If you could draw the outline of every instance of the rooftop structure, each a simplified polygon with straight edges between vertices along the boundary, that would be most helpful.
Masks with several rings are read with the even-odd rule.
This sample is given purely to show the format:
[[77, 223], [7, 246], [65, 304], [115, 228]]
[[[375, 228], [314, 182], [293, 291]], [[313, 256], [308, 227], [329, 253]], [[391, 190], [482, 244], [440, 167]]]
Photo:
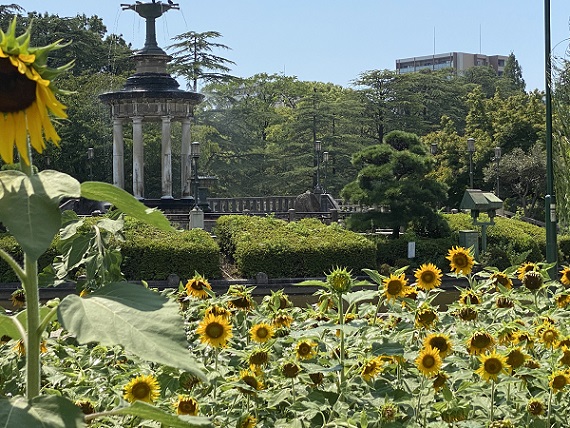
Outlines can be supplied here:
[[401, 74], [415, 72], [426, 69], [434, 70], [439, 70], [447, 68], [452, 68], [458, 74], [474, 66], [489, 66], [493, 68], [499, 76], [502, 75], [508, 56], [498, 55], [487, 56], [488, 55], [459, 52], [450, 52], [448, 53], [438, 54], [400, 59], [396, 59], [396, 73]]

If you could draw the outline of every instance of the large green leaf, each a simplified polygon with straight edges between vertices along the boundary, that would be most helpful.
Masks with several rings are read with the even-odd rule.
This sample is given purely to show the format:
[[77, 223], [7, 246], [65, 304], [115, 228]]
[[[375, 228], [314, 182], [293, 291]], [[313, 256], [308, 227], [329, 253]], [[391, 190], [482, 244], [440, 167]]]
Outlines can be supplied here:
[[80, 193], [79, 182], [66, 174], [47, 170], [31, 177], [18, 171], [0, 171], [0, 220], [14, 237], [27, 255], [36, 260], [49, 248], [54, 237], [61, 227], [61, 214], [59, 208], [59, 203], [63, 197], [79, 197]]
[[149, 404], [139, 401], [135, 401], [131, 406], [120, 409], [114, 410], [113, 414], [138, 416], [143, 419], [149, 419], [159, 422], [165, 426], [173, 428], [204, 428], [213, 426], [209, 419], [202, 417], [180, 416], [176, 416]]
[[0, 399], [0, 426], [5, 427], [46, 428], [64, 428], [85, 427], [83, 420], [83, 414], [78, 406], [72, 402], [62, 397], [56, 396], [40, 396], [33, 399], [29, 403], [24, 397], [18, 396], [9, 400], [5, 399]]
[[85, 182], [81, 184], [81, 196], [92, 200], [109, 202], [124, 213], [163, 230], [170, 231], [174, 230], [165, 216], [159, 210], [148, 208], [126, 191], [108, 183], [96, 182]]
[[167, 298], [140, 285], [127, 283], [112, 283], [82, 298], [76, 295], [70, 295], [64, 298], [58, 308], [58, 317], [63, 326], [75, 335], [80, 343], [99, 342], [105, 345], [121, 345], [128, 351], [146, 360], [182, 369], [192, 373], [204, 380], [207, 380], [188, 350], [183, 320], [179, 314], [177, 304]]

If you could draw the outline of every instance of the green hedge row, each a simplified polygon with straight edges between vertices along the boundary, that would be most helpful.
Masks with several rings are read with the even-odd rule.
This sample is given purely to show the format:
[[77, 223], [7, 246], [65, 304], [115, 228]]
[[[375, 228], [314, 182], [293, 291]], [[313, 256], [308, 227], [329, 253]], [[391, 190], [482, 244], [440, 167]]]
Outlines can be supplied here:
[[358, 234], [343, 229], [337, 225], [326, 226], [317, 219], [306, 219], [290, 223], [273, 218], [234, 216], [224, 216], [219, 219], [214, 230], [223, 249], [233, 249], [233, 258], [240, 273], [245, 277], [251, 277], [260, 272], [264, 272], [270, 277], [318, 277], [338, 266], [346, 267], [358, 275], [363, 268], [376, 268], [376, 251], [373, 243]]

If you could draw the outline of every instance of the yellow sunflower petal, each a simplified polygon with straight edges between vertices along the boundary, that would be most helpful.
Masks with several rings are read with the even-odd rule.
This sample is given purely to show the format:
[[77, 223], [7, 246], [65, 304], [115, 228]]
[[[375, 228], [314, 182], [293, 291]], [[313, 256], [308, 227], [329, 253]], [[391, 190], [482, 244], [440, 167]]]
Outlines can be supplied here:
[[19, 111], [14, 113], [13, 113], [15, 136], [15, 141], [16, 147], [20, 155], [21, 159], [27, 165], [29, 165], [28, 148], [27, 143], [27, 136], [26, 119], [25, 115], [23, 111]]
[[[38, 153], [42, 153], [45, 146], [45, 144], [43, 140], [42, 129], [43, 122], [41, 113], [40, 113], [37, 102], [34, 101], [31, 106], [26, 109], [26, 114], [28, 130], [30, 138], [30, 142], [32, 146]], [[46, 119], [49, 121], [49, 118]]]
[[2, 157], [3, 161], [10, 164], [13, 163], [13, 151], [15, 135], [15, 126], [13, 116], [11, 113], [7, 114], [0, 114], [0, 156]]
[[36, 85], [36, 101], [39, 113], [41, 117], [41, 121], [43, 128], [45, 139], [50, 141], [57, 146], [61, 139], [57, 133], [49, 117], [44, 103], [41, 94], [44, 90], [38, 85]]
[[51, 89], [38, 85], [37, 89], [37, 95], [42, 101], [42, 103], [46, 105], [52, 113], [58, 117], [63, 118], [67, 118], [67, 114], [65, 112], [66, 107], [61, 103], [57, 100]]
[[34, 54], [19, 54], [18, 56], [19, 60], [20, 60], [26, 64], [30, 64], [34, 62], [36, 57]]

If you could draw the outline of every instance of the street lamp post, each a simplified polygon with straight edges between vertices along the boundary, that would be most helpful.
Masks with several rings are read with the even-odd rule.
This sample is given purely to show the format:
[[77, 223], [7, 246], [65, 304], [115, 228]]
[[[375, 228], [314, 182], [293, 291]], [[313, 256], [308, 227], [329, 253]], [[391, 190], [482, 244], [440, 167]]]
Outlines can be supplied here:
[[320, 140], [315, 140], [314, 144], [316, 163], [317, 168], [316, 173], [316, 184], [313, 192], [318, 194], [322, 193], [322, 189], [320, 183], [320, 173], [321, 153], [322, 145]]
[[470, 189], [474, 189], [473, 170], [473, 155], [475, 151], [475, 139], [473, 138], [468, 138], [467, 143], [467, 150], [469, 154], [469, 173], [470, 185]]
[[324, 169], [323, 189], [323, 193], [327, 193], [327, 180], [328, 166], [329, 158], [330, 156], [328, 151], [324, 151], [322, 154], [322, 160], [324, 164], [325, 170]]
[[200, 156], [200, 142], [191, 142], [191, 155], [193, 163], [194, 179], [194, 197], [195, 209], [199, 209], [199, 185], [198, 164], [198, 160]]
[[87, 158], [89, 170], [89, 180], [91, 181], [93, 180], [92, 165], [95, 156], [94, 149], [95, 148], [89, 147], [87, 150]]
[[500, 171], [499, 165], [500, 167], [501, 151], [501, 147], [497, 146], [494, 150], [495, 155], [493, 159], [491, 159], [495, 161], [496, 183], [495, 186], [495, 195], [500, 198], [500, 179], [499, 175]]

